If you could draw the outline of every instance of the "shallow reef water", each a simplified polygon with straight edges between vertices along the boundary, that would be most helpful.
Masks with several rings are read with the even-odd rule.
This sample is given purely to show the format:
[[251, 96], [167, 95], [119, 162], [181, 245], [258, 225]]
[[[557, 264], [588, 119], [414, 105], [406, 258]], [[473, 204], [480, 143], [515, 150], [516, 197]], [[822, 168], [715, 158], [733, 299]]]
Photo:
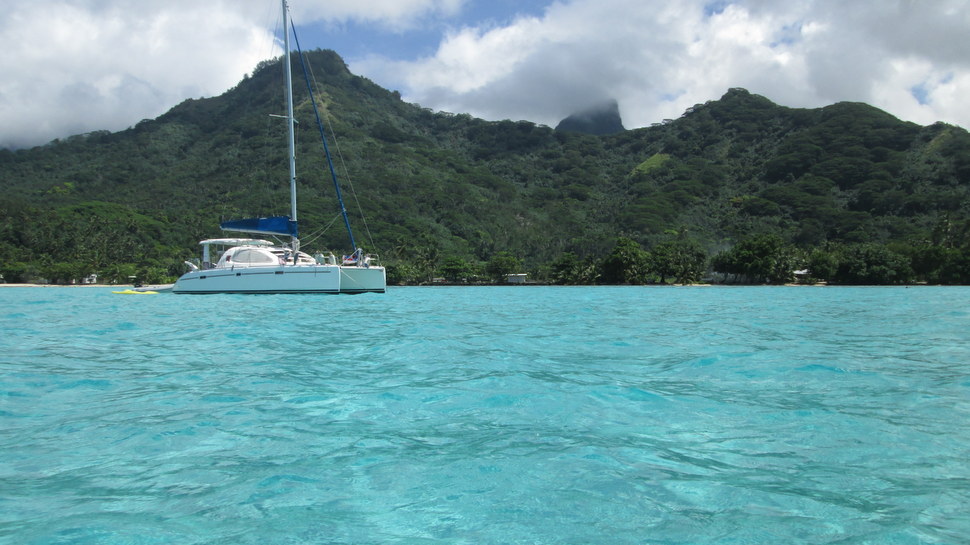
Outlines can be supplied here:
[[417, 544], [709, 544], [719, 543], [959, 544], [970, 534], [970, 289], [954, 287], [873, 288], [763, 287], [401, 287], [361, 296], [119, 295], [100, 288], [0, 288], [0, 543], [21, 544]]

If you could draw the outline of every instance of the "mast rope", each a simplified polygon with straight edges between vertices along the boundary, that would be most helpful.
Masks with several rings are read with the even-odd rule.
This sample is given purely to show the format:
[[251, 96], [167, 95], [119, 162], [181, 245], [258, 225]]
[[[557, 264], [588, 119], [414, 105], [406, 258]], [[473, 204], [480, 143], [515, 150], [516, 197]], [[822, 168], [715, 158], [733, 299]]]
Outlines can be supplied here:
[[[342, 178], [348, 186], [352, 195], [369, 242], [372, 248], [377, 248], [357, 193], [342, 153], [332, 122], [332, 117], [328, 114], [325, 119], [336, 152], [336, 156], [340, 166]], [[325, 139], [323, 132], [322, 120], [317, 108], [311, 83], [317, 88], [317, 94], [322, 94], [319, 90], [320, 85], [313, 72], [312, 64], [305, 60], [306, 55], [300, 48], [299, 42], [294, 32], [297, 50], [301, 58], [301, 64], [304, 70], [308, 90], [321, 133], [321, 138]], [[330, 159], [329, 150], [327, 154], [328, 162]], [[341, 198], [341, 207], [343, 203]]]
[[310, 81], [306, 62], [297, 38], [294, 24], [291, 19], [291, 24], [295, 43], [300, 60], [303, 69], [306, 86], [310, 97], [310, 101], [316, 118], [317, 124], [327, 161], [332, 177], [335, 190], [352, 248], [356, 251], [357, 247], [349, 220], [334, 166], [327, 142], [323, 126]]
[[[336, 134], [333, 124], [331, 115], [324, 116], [336, 153], [336, 156], [339, 163], [342, 175], [348, 186], [357, 208], [371, 247], [375, 248], [377, 247], [372, 236], [366, 216], [364, 213], [357, 193], [342, 153], [339, 140], [336, 138]], [[305, 65], [309, 72], [309, 79], [317, 89], [317, 93], [322, 95], [319, 82], [314, 74], [312, 65], [308, 61]]]
[[333, 218], [327, 225], [308, 236], [308, 239], [304, 243], [308, 245], [314, 242], [329, 230], [338, 219], [340, 219], [341, 215], [339, 212]]

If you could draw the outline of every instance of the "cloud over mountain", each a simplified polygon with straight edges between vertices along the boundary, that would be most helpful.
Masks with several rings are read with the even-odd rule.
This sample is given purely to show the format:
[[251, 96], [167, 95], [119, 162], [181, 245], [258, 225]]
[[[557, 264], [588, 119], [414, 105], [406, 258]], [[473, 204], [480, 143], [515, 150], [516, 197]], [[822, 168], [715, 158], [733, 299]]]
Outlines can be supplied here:
[[573, 111], [616, 96], [626, 125], [641, 126], [680, 115], [687, 107], [718, 97], [729, 87], [744, 87], [790, 106], [814, 107], [841, 101], [865, 101], [903, 118], [925, 124], [941, 120], [970, 127], [970, 113], [958, 101], [970, 91], [970, 4], [965, 0], [943, 0], [927, 4], [902, 0], [847, 2], [832, 0], [806, 0], [780, 3], [763, 0], [662, 2], [655, 0], [577, 0], [552, 3], [540, 17], [522, 17], [504, 26], [459, 28], [443, 39], [434, 57], [396, 63], [373, 59], [354, 64], [377, 80], [402, 80], [406, 98], [429, 106], [494, 119], [528, 119], [550, 124]]

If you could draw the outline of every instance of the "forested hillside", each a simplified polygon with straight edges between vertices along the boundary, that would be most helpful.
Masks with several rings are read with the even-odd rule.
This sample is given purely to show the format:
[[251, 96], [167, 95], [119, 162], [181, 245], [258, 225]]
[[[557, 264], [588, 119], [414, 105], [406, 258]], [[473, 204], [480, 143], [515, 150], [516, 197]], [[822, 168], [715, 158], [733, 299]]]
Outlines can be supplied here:
[[[801, 279], [847, 283], [970, 282], [970, 136], [964, 129], [940, 123], [926, 127], [904, 122], [865, 104], [841, 103], [818, 109], [788, 109], [740, 89], [651, 127], [598, 136], [548, 128], [523, 121], [486, 122], [467, 115], [429, 111], [352, 74], [334, 51], [313, 51], [309, 57], [324, 112], [336, 137], [337, 165], [359, 243], [383, 258], [391, 281], [417, 283], [439, 276], [458, 281], [529, 270], [532, 278], [561, 283], [695, 282], [710, 277], [724, 281], [786, 282], [802, 269]], [[265, 62], [233, 89], [219, 97], [184, 101], [162, 116], [118, 133], [99, 132], [76, 136], [28, 150], [0, 150], [0, 271], [7, 281], [69, 281], [96, 271], [109, 280], [137, 274], [145, 281], [163, 281], [180, 274], [182, 261], [197, 254], [197, 240], [219, 236], [219, 220], [288, 212], [284, 123], [274, 116], [284, 112], [281, 62]], [[301, 235], [307, 250], [348, 249], [305, 88], [297, 95], [299, 187]]]

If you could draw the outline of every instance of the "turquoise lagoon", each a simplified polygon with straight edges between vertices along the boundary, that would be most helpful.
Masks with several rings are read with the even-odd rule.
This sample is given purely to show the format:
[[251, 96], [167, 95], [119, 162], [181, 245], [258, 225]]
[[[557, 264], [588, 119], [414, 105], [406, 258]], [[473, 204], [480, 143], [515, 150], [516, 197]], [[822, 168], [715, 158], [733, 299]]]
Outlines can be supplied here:
[[822, 544], [959, 544], [970, 537], [970, 288], [610, 287], [391, 288], [385, 295], [340, 296], [120, 295], [98, 288], [0, 288], [0, 544]]

